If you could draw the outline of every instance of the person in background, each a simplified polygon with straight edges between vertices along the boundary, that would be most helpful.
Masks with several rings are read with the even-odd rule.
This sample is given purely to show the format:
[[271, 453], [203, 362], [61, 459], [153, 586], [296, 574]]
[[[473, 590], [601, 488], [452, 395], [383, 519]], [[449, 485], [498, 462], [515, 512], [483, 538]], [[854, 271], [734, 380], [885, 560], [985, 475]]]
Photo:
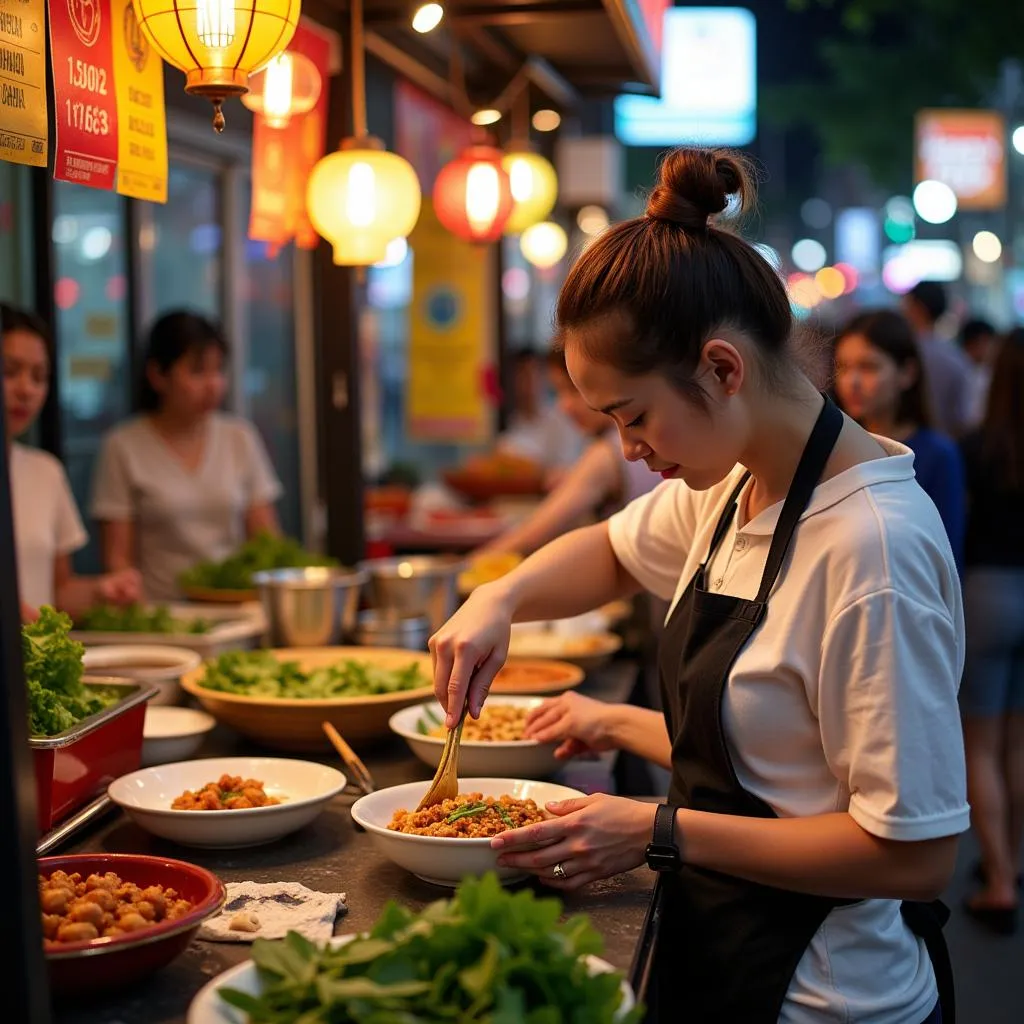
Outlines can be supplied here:
[[998, 341], [995, 329], [990, 323], [982, 319], [971, 319], [964, 323], [959, 333], [959, 343], [969, 362], [969, 399], [968, 420], [972, 428], [979, 426], [984, 418], [992, 372], [992, 364], [997, 352]]
[[574, 464], [582, 452], [585, 440], [570, 418], [566, 416], [558, 406], [546, 402], [543, 374], [543, 360], [539, 354], [531, 349], [523, 349], [513, 355], [513, 382], [514, 410], [507, 428], [497, 440], [498, 450], [515, 454], [531, 460], [544, 468], [554, 481], [562, 471]]
[[34, 314], [0, 302], [0, 329], [2, 333], [6, 440], [8, 447], [17, 563], [22, 619], [34, 619], [40, 605], [53, 605], [75, 618], [96, 604], [129, 604], [139, 599], [142, 590], [138, 573], [132, 569], [101, 576], [87, 577], [74, 574], [70, 556], [85, 545], [87, 538], [63, 465], [51, 454], [16, 442], [32, 427], [46, 402], [53, 365], [53, 347], [47, 326]]
[[167, 313], [154, 324], [149, 337], [139, 399], [141, 415], [112, 430], [105, 440], [95, 475], [92, 514], [101, 523], [104, 558], [109, 570], [138, 566], [147, 598], [164, 602], [178, 597], [178, 577], [199, 561], [223, 559], [247, 539], [259, 533], [279, 533], [274, 505], [282, 490], [259, 434], [249, 422], [219, 411], [227, 391], [226, 369], [228, 345], [220, 329], [202, 316], [185, 310]]
[[914, 467], [918, 482], [937, 506], [959, 567], [962, 563], [965, 509], [963, 464], [956, 443], [934, 429], [927, 392], [927, 375], [909, 323], [899, 314], [889, 310], [868, 311], [855, 317], [839, 334], [835, 347], [835, 393], [839, 404], [845, 412], [873, 434], [902, 442], [914, 452]]
[[579, 459], [528, 518], [479, 550], [481, 554], [512, 552], [526, 556], [578, 525], [588, 514], [607, 514], [653, 489], [661, 480], [641, 461], [629, 460], [625, 455], [616, 430], [608, 416], [589, 407], [568, 375], [564, 353], [557, 349], [549, 355], [548, 363], [551, 382], [557, 396], [559, 409], [591, 442]]
[[970, 425], [970, 368], [966, 356], [954, 345], [939, 337], [936, 332], [936, 325], [947, 309], [947, 298], [943, 284], [933, 281], [921, 281], [902, 298], [902, 311], [910, 323], [917, 338], [935, 426], [949, 437], [958, 438], [966, 432]]
[[969, 913], [1002, 935], [1012, 933], [1017, 927], [1018, 884], [1024, 829], [1024, 515], [1020, 512], [1024, 504], [1024, 329], [1018, 328], [1009, 333], [996, 358], [985, 419], [980, 429], [963, 440], [969, 501], [966, 538], [964, 595], [967, 647], [961, 698], [972, 823], [981, 848], [980, 891], [966, 903]]

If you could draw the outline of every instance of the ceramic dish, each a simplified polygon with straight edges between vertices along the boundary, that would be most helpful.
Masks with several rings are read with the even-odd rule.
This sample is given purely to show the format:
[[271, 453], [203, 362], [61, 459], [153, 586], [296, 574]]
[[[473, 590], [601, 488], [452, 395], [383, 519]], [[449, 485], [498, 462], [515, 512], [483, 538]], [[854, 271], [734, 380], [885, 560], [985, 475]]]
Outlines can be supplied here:
[[[241, 1011], [230, 1006], [221, 999], [219, 994], [222, 989], [231, 988], [255, 996], [261, 993], [261, 985], [258, 970], [252, 960], [247, 960], [217, 976], [201, 989], [190, 1006], [186, 1024], [247, 1024], [247, 1016]], [[623, 998], [617, 1014], [617, 1018], [622, 1018], [632, 1010], [635, 1004], [633, 992], [627, 982], [622, 981]], [[595, 956], [587, 956], [586, 963], [591, 974], [613, 973], [615, 969], [612, 965]], [[352, 934], [334, 937], [330, 943], [336, 947], [350, 942], [358, 936]]]
[[[432, 686], [374, 696], [321, 699], [273, 698], [247, 696], [206, 689], [200, 685], [206, 669], [199, 668], [182, 679], [182, 686], [215, 718], [260, 744], [277, 749], [300, 752], [328, 750], [329, 746], [322, 730], [322, 722], [329, 721], [350, 741], [388, 736], [388, 720], [396, 710], [423, 701], [432, 694]], [[306, 671], [348, 659], [398, 669], [417, 663], [427, 680], [432, 679], [431, 658], [425, 653], [385, 648], [335, 647], [304, 649], [279, 649], [271, 652], [279, 661], [295, 661]]]
[[[120, 778], [109, 786], [108, 794], [139, 826], [152, 834], [186, 846], [209, 848], [236, 848], [260, 845], [278, 839], [311, 823], [346, 785], [345, 776], [334, 768], [306, 761], [261, 757], [238, 757], [194, 760], [143, 769]], [[197, 791], [208, 783], [217, 781], [224, 774], [262, 780], [267, 795], [280, 799], [281, 803], [262, 807], [217, 811], [193, 811], [173, 810], [170, 804], [186, 790]]]
[[[406, 834], [387, 829], [396, 809], [414, 810], [431, 785], [427, 780], [382, 789], [357, 800], [351, 810], [353, 819], [370, 833], [379, 851], [383, 856], [428, 882], [447, 887], [454, 887], [467, 876], [479, 876], [494, 870], [505, 884], [527, 877], [521, 870], [497, 866], [497, 852], [490, 848], [490, 839], [452, 838]], [[470, 777], [459, 780], [460, 793], [479, 792], [486, 796], [508, 795], [518, 799], [533, 799], [541, 809], [550, 801], [573, 799], [583, 796], [580, 791], [552, 783], [508, 778]]]
[[[472, 741], [463, 739], [460, 745], [459, 758], [460, 773], [472, 776], [494, 776], [501, 772], [523, 779], [544, 779], [553, 774], [560, 764], [553, 756], [557, 743], [540, 744], [535, 740], [497, 741]], [[435, 702], [428, 702], [395, 712], [390, 721], [391, 730], [404, 738], [416, 756], [432, 768], [437, 768], [444, 745], [444, 737], [426, 734], [441, 721], [439, 705]], [[507, 696], [495, 696], [488, 699], [484, 707], [509, 706], [531, 710], [543, 703], [542, 698]]]
[[540, 695], [554, 695], [576, 687], [585, 679], [585, 671], [578, 666], [566, 662], [543, 659], [511, 658], [499, 672], [489, 692], [499, 694]]
[[198, 751], [206, 736], [216, 725], [215, 719], [207, 713], [193, 708], [157, 706], [150, 705], [146, 710], [143, 734], [142, 767], [188, 760]]
[[150, 701], [150, 705], [173, 705], [180, 702], [182, 694], [180, 682], [182, 676], [195, 670], [201, 663], [200, 655], [191, 650], [174, 646], [130, 644], [123, 645], [100, 646], [87, 649], [83, 657], [83, 663], [87, 672], [96, 672], [142, 682], [155, 686], [159, 692]]
[[588, 670], [596, 669], [606, 663], [622, 646], [622, 638], [615, 634], [605, 633], [574, 635], [540, 630], [536, 631], [513, 631], [509, 649], [510, 658], [555, 658]]
[[114, 872], [123, 880], [140, 886], [159, 885], [173, 889], [194, 904], [193, 909], [181, 918], [121, 936], [55, 946], [46, 950], [51, 990], [59, 996], [66, 997], [127, 986], [170, 962], [187, 948], [204, 920], [219, 912], [225, 897], [224, 887], [212, 873], [193, 864], [161, 857], [130, 854], [81, 854], [41, 858], [37, 861], [39, 874], [49, 877], [54, 871], [77, 872], [85, 878], [94, 873]]

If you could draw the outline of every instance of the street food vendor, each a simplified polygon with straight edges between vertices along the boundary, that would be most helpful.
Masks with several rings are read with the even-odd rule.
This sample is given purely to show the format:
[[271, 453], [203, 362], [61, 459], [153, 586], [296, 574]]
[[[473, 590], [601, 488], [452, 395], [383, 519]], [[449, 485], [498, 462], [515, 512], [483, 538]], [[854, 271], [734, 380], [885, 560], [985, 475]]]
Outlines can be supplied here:
[[0, 328], [3, 345], [4, 396], [18, 577], [23, 619], [33, 619], [39, 607], [50, 603], [76, 617], [96, 603], [126, 604], [139, 599], [141, 591], [138, 573], [132, 570], [91, 577], [75, 575], [70, 556], [85, 545], [87, 536], [63, 465], [50, 453], [18, 443], [17, 439], [30, 430], [46, 402], [53, 365], [52, 346], [47, 326], [33, 313], [0, 302]]
[[512, 622], [572, 615], [644, 588], [673, 601], [659, 655], [665, 715], [561, 696], [534, 713], [529, 732], [540, 740], [561, 741], [563, 755], [619, 747], [671, 769], [669, 797], [661, 807], [601, 794], [549, 806], [553, 819], [494, 838], [501, 862], [528, 870], [557, 888], [571, 889], [646, 863], [656, 872], [663, 906], [651, 998], [658, 1020], [700, 1024], [921, 1023], [952, 1019], [951, 980], [936, 899], [952, 876], [958, 836], [969, 824], [957, 691], [964, 657], [964, 631], [957, 569], [938, 512], [915, 480], [912, 453], [900, 443], [873, 436], [846, 417], [800, 372], [788, 347], [792, 315], [783, 282], [756, 249], [716, 220], [735, 195], [746, 209], [754, 201], [751, 180], [741, 159], [725, 151], [682, 149], [667, 156], [644, 216], [609, 229], [580, 256], [561, 291], [556, 319], [571, 376], [590, 406], [613, 415], [627, 455], [667, 481], [605, 522], [561, 537], [497, 582], [481, 587], [432, 639], [436, 693], [454, 722], [467, 697], [475, 715], [506, 656]]
[[257, 430], [248, 421], [219, 411], [227, 391], [227, 341], [217, 325], [192, 312], [178, 311], [161, 316], [150, 331], [139, 403], [142, 414], [113, 430], [105, 439], [95, 477], [92, 514], [101, 523], [105, 564], [111, 571], [135, 565], [141, 571], [146, 597], [163, 602], [178, 597], [178, 577], [200, 561], [224, 559], [245, 540], [259, 534], [280, 532], [274, 504], [281, 495], [281, 486]]

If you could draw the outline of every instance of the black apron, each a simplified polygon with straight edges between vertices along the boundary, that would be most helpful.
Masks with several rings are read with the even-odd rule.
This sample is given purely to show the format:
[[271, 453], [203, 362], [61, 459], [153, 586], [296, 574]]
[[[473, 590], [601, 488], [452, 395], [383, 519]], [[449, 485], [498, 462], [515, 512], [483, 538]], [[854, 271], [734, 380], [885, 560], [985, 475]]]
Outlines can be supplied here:
[[[671, 1024], [776, 1024], [794, 972], [811, 940], [833, 908], [857, 901], [833, 899], [775, 888], [686, 865], [678, 874], [664, 875], [659, 879], [660, 923], [648, 1002], [652, 1020]], [[760, 625], [797, 528], [842, 429], [843, 416], [828, 398], [805, 448], [775, 530], [758, 594], [750, 601], [707, 590], [706, 572], [736, 513], [738, 499], [749, 473], [739, 482], [719, 520], [705, 561], [697, 570], [667, 623], [659, 658], [662, 692], [669, 735], [672, 739], [672, 778], [668, 800], [671, 805], [716, 813], [766, 818], [776, 816], [768, 804], [745, 790], [737, 778], [727, 747], [721, 712], [724, 689], [734, 661]], [[925, 938], [938, 976], [944, 1024], [953, 1024], [952, 977], [940, 925], [930, 905], [903, 904], [909, 927]]]

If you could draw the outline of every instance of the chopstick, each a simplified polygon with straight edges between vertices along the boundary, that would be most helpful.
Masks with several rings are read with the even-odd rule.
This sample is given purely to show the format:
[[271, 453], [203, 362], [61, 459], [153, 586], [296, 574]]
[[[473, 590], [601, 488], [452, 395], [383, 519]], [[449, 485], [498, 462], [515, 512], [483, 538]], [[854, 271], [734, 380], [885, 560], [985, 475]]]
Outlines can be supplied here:
[[322, 722], [322, 728], [335, 749], [351, 773], [358, 787], [366, 794], [374, 793], [375, 789], [372, 777], [363, 763], [330, 722]]

